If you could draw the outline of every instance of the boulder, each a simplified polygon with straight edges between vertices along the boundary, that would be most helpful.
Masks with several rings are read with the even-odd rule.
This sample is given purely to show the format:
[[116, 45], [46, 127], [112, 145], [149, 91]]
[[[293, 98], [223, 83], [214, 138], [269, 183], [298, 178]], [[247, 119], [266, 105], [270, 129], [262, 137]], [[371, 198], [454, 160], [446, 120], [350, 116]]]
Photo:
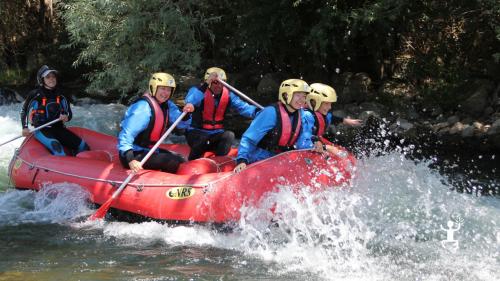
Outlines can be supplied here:
[[487, 80], [478, 80], [473, 82], [473, 89], [471, 89], [469, 93], [465, 93], [468, 97], [463, 103], [461, 107], [464, 112], [474, 116], [478, 116], [482, 115], [485, 109], [489, 104], [489, 95], [493, 92], [494, 88], [494, 82]]
[[446, 122], [440, 122], [442, 123], [438, 123], [431, 126], [432, 131], [437, 132], [447, 127], [448, 127], [449, 124]]
[[0, 105], [5, 105], [15, 103], [23, 102], [24, 100], [24, 98], [15, 91], [11, 89], [5, 88], [0, 88]]
[[458, 116], [454, 115], [452, 116], [451, 116], [447, 119], [447, 123], [450, 125], [452, 125], [460, 121], [460, 118]]
[[500, 119], [497, 119], [491, 126], [488, 130], [487, 133], [489, 135], [495, 135], [500, 134]]
[[380, 118], [380, 114], [376, 113], [378, 112], [372, 111], [364, 111], [360, 113], [359, 118], [360, 119], [364, 120], [365, 121], [369, 118], [373, 116], [373, 117]]
[[273, 94], [277, 95], [279, 88], [280, 84], [282, 81], [281, 75], [276, 73], [268, 73], [264, 75], [260, 81], [257, 86], [257, 92], [260, 96]]
[[474, 126], [469, 125], [465, 125], [462, 131], [461, 132], [461, 136], [464, 138], [472, 137], [474, 134]]
[[332, 113], [334, 116], [343, 118], [347, 117], [347, 113], [343, 110], [332, 110]]
[[461, 133], [465, 126], [461, 122], [457, 122], [450, 128], [449, 133], [453, 135], [454, 134], [456, 134]]
[[415, 127], [414, 126], [414, 125], [407, 120], [402, 118], [398, 118], [395, 123], [393, 123], [390, 127], [391, 130], [396, 131], [405, 132]]

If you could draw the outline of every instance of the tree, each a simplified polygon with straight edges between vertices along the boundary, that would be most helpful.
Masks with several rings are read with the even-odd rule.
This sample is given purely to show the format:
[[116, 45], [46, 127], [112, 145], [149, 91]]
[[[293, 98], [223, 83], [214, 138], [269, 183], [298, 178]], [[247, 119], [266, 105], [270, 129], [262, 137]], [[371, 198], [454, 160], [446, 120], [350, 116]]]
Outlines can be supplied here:
[[109, 91], [116, 91], [125, 96], [144, 87], [148, 77], [154, 72], [163, 71], [174, 74], [192, 71], [199, 65], [201, 45], [196, 37], [196, 29], [205, 27], [210, 20], [205, 19], [201, 13], [196, 11], [195, 1], [151, 0], [104, 0], [82, 1], [73, 0], [65, 2], [62, 6], [64, 22], [70, 35], [70, 43], [67, 47], [82, 48], [74, 65], [85, 64], [91, 66], [93, 70], [87, 74], [90, 83], [86, 90], [92, 92], [105, 93]]

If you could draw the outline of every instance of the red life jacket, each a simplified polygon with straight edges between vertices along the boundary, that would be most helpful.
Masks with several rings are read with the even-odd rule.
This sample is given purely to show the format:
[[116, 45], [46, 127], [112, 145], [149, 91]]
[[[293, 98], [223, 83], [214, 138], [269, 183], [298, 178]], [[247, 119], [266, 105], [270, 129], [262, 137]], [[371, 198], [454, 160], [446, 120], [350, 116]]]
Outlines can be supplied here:
[[315, 126], [314, 126], [316, 130], [313, 133], [319, 137], [320, 141], [324, 144], [333, 144], [323, 136], [325, 132], [326, 128], [326, 117], [322, 114], [321, 113], [316, 111], [315, 113], [314, 111], [315, 122]]
[[301, 130], [301, 112], [302, 111], [298, 110], [293, 113], [293, 124], [291, 123], [289, 115], [284, 105], [280, 102], [274, 105], [277, 115], [277, 123], [274, 129], [270, 132], [259, 142], [258, 147], [268, 150], [276, 152], [281, 152], [285, 151], [292, 150], [297, 140]]
[[292, 125], [289, 117], [284, 105], [282, 103], [278, 103], [278, 107], [280, 112], [279, 116], [281, 120], [281, 134], [278, 142], [278, 146], [283, 147], [290, 147], [294, 145], [299, 135], [301, 126], [301, 117], [300, 110], [297, 110], [298, 114], [297, 118], [295, 128], [292, 129]]
[[219, 103], [217, 107], [215, 105], [215, 100], [211, 91], [207, 88], [204, 93], [203, 109], [202, 116], [202, 124], [203, 129], [211, 130], [218, 129], [223, 129], [223, 123], [226, 110], [230, 100], [230, 96], [229, 91], [226, 87], [223, 87]]
[[169, 119], [168, 106], [166, 110], [162, 109], [160, 105], [157, 100], [148, 93], [146, 93], [140, 98], [147, 101], [151, 109], [152, 113], [149, 124], [145, 130], [138, 135], [134, 141], [134, 143], [140, 146], [145, 147], [152, 147], [161, 137], [165, 131], [168, 124]]

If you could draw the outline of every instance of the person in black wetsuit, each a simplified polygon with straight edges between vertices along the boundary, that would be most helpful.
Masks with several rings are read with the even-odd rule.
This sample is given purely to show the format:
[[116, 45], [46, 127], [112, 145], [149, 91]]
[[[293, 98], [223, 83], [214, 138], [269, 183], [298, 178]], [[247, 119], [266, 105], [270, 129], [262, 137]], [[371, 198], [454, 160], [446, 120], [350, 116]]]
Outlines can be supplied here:
[[70, 105], [67, 99], [63, 94], [57, 82], [57, 71], [44, 64], [37, 72], [37, 87], [29, 93], [23, 105], [21, 112], [22, 135], [27, 137], [30, 133], [28, 128], [28, 124], [38, 127], [56, 119], [61, 119], [61, 121], [39, 130], [34, 133], [35, 138], [43, 144], [53, 155], [62, 156], [66, 156], [64, 147], [71, 149], [71, 153], [76, 154], [82, 151], [89, 150], [89, 147], [84, 140], [66, 128], [64, 124], [72, 119], [72, 113]]

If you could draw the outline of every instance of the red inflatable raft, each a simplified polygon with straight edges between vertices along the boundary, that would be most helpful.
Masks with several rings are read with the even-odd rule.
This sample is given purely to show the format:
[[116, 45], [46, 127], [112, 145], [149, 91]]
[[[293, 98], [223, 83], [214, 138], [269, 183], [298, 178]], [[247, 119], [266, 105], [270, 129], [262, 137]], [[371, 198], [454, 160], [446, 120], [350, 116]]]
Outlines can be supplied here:
[[[261, 198], [268, 192], [276, 191], [279, 186], [290, 186], [295, 189], [306, 188], [312, 192], [322, 189], [331, 188], [345, 184], [350, 180], [355, 161], [351, 154], [344, 158], [328, 157], [306, 150], [290, 151], [250, 165], [240, 173], [236, 174], [231, 171], [236, 165], [233, 158], [236, 152], [232, 150], [229, 156], [202, 158], [182, 164], [177, 175], [158, 171], [146, 170], [139, 172], [110, 207], [157, 220], [184, 222], [205, 222], [224, 223], [239, 220], [241, 206], [257, 206]], [[44, 184], [66, 182], [78, 184], [87, 190], [93, 203], [103, 204], [129, 174], [130, 170], [124, 169], [119, 161], [116, 146], [117, 141], [114, 137], [83, 128], [74, 127], [70, 129], [85, 140], [92, 149], [74, 156], [59, 157], [51, 155], [45, 147], [32, 137], [26, 138], [22, 145], [15, 154], [9, 166], [9, 175], [16, 188], [39, 190]], [[162, 147], [186, 156], [189, 152], [189, 147], [184, 144], [163, 144]]]

